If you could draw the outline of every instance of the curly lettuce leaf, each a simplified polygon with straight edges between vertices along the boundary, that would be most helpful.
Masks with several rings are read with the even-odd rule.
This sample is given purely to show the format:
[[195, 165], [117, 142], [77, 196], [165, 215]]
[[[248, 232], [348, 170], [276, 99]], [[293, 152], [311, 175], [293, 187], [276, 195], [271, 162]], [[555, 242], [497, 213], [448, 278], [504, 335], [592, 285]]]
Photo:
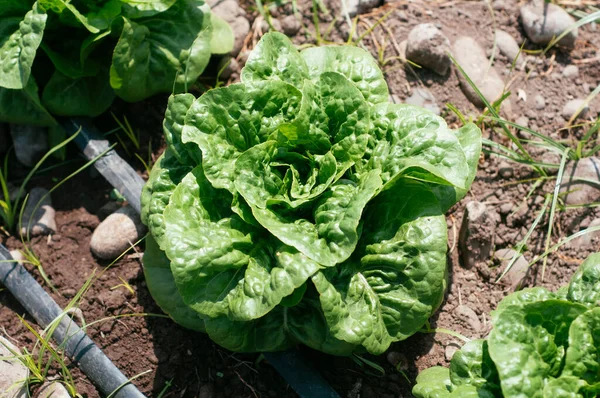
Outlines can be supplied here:
[[201, 162], [201, 155], [194, 144], [184, 144], [182, 141], [182, 135], [185, 122], [185, 117], [188, 111], [196, 99], [192, 94], [187, 93], [185, 94], [176, 94], [169, 97], [165, 114], [165, 118], [163, 122], [163, 130], [166, 141], [170, 149], [173, 154], [181, 164], [195, 166]]
[[358, 248], [361, 256], [334, 269], [318, 272], [312, 279], [320, 294], [321, 305], [333, 336], [353, 344], [363, 345], [369, 352], [378, 354], [384, 352], [392, 342], [406, 339], [422, 327], [432, 312], [440, 305], [445, 287], [447, 236], [445, 219], [441, 213], [438, 201], [426, 185], [406, 180], [396, 184], [393, 189], [383, 192], [369, 205], [362, 233], [362, 248]]
[[170, 262], [151, 235], [145, 239], [146, 247], [143, 259], [143, 266], [144, 274], [148, 288], [154, 299], [162, 310], [168, 315], [177, 323], [184, 327], [194, 330], [204, 332], [205, 330], [204, 320], [199, 313], [193, 310], [184, 303], [178, 291], [170, 269]]
[[131, 19], [147, 17], [151, 17], [155, 15], [166, 11], [179, 0], [154, 0], [150, 1], [146, 0], [119, 0], [123, 5], [123, 15]]
[[28, 84], [34, 59], [38, 48], [41, 42], [46, 27], [47, 15], [45, 11], [35, 2], [32, 9], [26, 13], [24, 17], [2, 17], [0, 21], [0, 68], [2, 72], [0, 74], [0, 88], [13, 89], [24, 89]]
[[546, 381], [551, 377], [559, 376], [569, 336], [569, 329], [574, 320], [588, 309], [583, 305], [566, 301], [552, 299], [528, 304], [521, 307], [517, 306], [510, 306], [500, 313], [488, 340], [490, 355], [498, 371], [503, 395], [509, 397], [544, 397], [543, 391]]
[[309, 78], [307, 66], [300, 54], [296, 49], [287, 36], [278, 32], [274, 32], [264, 36], [251, 53], [241, 73], [241, 78], [242, 82], [246, 82], [270, 80], [280, 80], [300, 88], [304, 85], [304, 81]]
[[454, 386], [470, 385], [497, 395], [500, 393], [500, 383], [497, 370], [489, 354], [488, 344], [486, 340], [480, 339], [468, 342], [460, 350], [456, 352], [452, 358], [450, 366], [450, 378]]
[[156, 162], [150, 174], [147, 182], [142, 189], [141, 200], [141, 219], [148, 228], [161, 249], [165, 250], [165, 244], [164, 237], [165, 229], [164, 212], [176, 187], [187, 174], [191, 171], [192, 167], [180, 163], [172, 151], [168, 148]]
[[[367, 170], [377, 168], [382, 170], [382, 177], [385, 184], [393, 184], [396, 179], [404, 175], [408, 175], [423, 181], [452, 186], [461, 189], [467, 189], [472, 181], [473, 175], [464, 150], [458, 137], [447, 126], [444, 120], [430, 112], [418, 107], [404, 104], [382, 104], [375, 107], [373, 118], [373, 134], [376, 138], [370, 143], [368, 163], [362, 167]], [[476, 134], [470, 135], [468, 141], [475, 140]], [[470, 152], [476, 153], [476, 149]]]
[[600, 382], [600, 308], [594, 308], [578, 316], [570, 326], [569, 333], [569, 339], [564, 368], [561, 376], [575, 376], [590, 384], [592, 384]]
[[200, 313], [213, 318], [224, 316], [233, 321], [248, 321], [262, 317], [278, 305], [284, 297], [289, 296], [311, 276], [320, 269], [320, 265], [290, 247], [265, 240], [258, 243], [259, 232], [232, 213], [229, 207], [231, 200], [227, 191], [213, 189], [203, 173], [202, 166], [198, 166], [182, 180], [175, 190], [164, 213], [166, 227], [167, 255], [172, 260], [171, 267], [176, 283], [185, 303]]
[[202, 151], [202, 164], [207, 178], [215, 188], [222, 188], [234, 193], [235, 162], [240, 155], [249, 148], [273, 138], [277, 139], [278, 129], [282, 124], [290, 123], [295, 120], [302, 100], [302, 93], [291, 85], [278, 81], [266, 81], [247, 84], [235, 84], [227, 87], [210, 90], [193, 103], [186, 116], [182, 137], [182, 143], [196, 143]]
[[136, 102], [160, 92], [172, 92], [174, 87], [181, 90], [195, 82], [208, 63], [211, 52], [211, 29], [209, 8], [203, 3], [193, 0], [181, 0], [167, 10], [151, 17], [134, 20], [125, 18], [121, 35], [115, 47], [111, 66], [110, 83], [118, 96], [129, 102]]
[[315, 47], [306, 49], [301, 52], [302, 57], [308, 66], [309, 75], [311, 79], [318, 79], [324, 72], [336, 72], [342, 74], [349, 80], [353, 82], [369, 104], [373, 105], [387, 102], [389, 97], [388, 88], [382, 73], [373, 57], [366, 51], [358, 47], [344, 46], [328, 46], [324, 47]]
[[569, 285], [567, 295], [568, 300], [592, 306], [597, 306], [600, 302], [600, 252], [589, 256], [584, 262], [573, 276]]

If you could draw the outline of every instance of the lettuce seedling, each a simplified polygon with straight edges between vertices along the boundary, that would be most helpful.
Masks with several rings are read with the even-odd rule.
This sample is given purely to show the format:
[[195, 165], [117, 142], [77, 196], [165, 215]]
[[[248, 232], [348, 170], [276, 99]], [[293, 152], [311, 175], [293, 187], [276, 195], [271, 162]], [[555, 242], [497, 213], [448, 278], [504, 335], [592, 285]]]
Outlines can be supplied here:
[[420, 107], [389, 103], [386, 81], [370, 54], [359, 48], [347, 46], [317, 47], [298, 52], [286, 36], [278, 33], [265, 34], [249, 57], [238, 84], [211, 90], [196, 99], [191, 93], [170, 96], [163, 126], [168, 147], [155, 165], [142, 194], [143, 219], [151, 232], [143, 263], [149, 289], [162, 309], [181, 325], [206, 332], [217, 343], [231, 350], [245, 352], [282, 350], [300, 343], [332, 354], [347, 355], [355, 351], [384, 352], [392, 342], [402, 340], [418, 331], [441, 302], [446, 282], [447, 227], [443, 213], [466, 194], [474, 178], [481, 147], [481, 133], [473, 123], [451, 131], [443, 119]]
[[183, 91], [187, 85], [194, 83], [207, 65], [212, 53], [223, 54], [232, 50], [233, 34], [227, 23], [212, 14], [203, 0], [162, 0], [144, 1], [122, 0], [8, 0], [0, 3], [0, 121], [44, 125], [54, 125], [53, 116], [96, 116], [106, 111], [116, 96], [130, 102], [136, 102], [161, 92]]
[[567, 286], [554, 293], [539, 287], [522, 290], [505, 297], [492, 314], [493, 329], [487, 338], [472, 341], [464, 345], [453, 357], [449, 369], [442, 367], [430, 368], [419, 374], [413, 393], [417, 398], [474, 397], [575, 397], [590, 398], [600, 396], [600, 309], [598, 305], [600, 298], [600, 254], [592, 254], [580, 267]]

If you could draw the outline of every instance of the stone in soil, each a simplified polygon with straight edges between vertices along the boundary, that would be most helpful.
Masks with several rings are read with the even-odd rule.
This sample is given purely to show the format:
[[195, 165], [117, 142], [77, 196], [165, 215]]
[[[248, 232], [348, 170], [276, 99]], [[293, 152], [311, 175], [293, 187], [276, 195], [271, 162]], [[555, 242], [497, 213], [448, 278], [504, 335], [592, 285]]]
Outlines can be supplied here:
[[[575, 23], [575, 19], [563, 9], [557, 5], [541, 0], [534, 0], [521, 7], [520, 12], [522, 25], [527, 35], [532, 42], [537, 44], [544, 45], [548, 44], [553, 38], [560, 35]], [[567, 47], [573, 47], [578, 35], [578, 30], [574, 29], [564, 36], [557, 44]]]
[[577, 78], [579, 75], [579, 68], [575, 65], [569, 65], [564, 68], [564, 69], [562, 73], [563, 77], [571, 79], [572, 78]]
[[287, 35], [291, 36], [295, 35], [299, 31], [301, 27], [301, 23], [295, 15], [288, 15], [281, 19], [281, 25], [283, 32]]
[[145, 232], [145, 227], [141, 222], [140, 218], [136, 211], [129, 205], [118, 210], [106, 218], [95, 230], [91, 238], [90, 247], [93, 253], [101, 259], [110, 260], [114, 259], [131, 247], [131, 245], [138, 241]]
[[454, 311], [455, 315], [469, 327], [474, 332], [480, 332], [482, 329], [482, 324], [479, 318], [473, 309], [463, 304], [456, 307]]
[[[456, 61], [479, 89], [485, 98], [491, 103], [498, 99], [502, 95], [504, 87], [504, 83], [494, 68], [489, 68], [489, 62], [484, 51], [475, 40], [470, 37], [464, 36], [460, 36], [455, 42], [453, 46], [453, 53]], [[479, 107], [484, 107], [484, 103], [470, 85], [470, 84], [457, 68], [457, 73], [462, 91], [473, 104]]]
[[535, 106], [537, 110], [541, 110], [545, 108], [546, 105], [545, 98], [539, 94], [535, 96]]
[[28, 370], [18, 359], [14, 358], [14, 354], [12, 352], [20, 354], [20, 350], [9, 341], [1, 336], [0, 339], [0, 357], [4, 358], [0, 362], [0, 397], [5, 398], [25, 398], [29, 396], [24, 382], [28, 378], [29, 372]]
[[[572, 161], [567, 164], [563, 176], [561, 187], [562, 197], [567, 205], [580, 205], [593, 203], [600, 199], [600, 188], [598, 184], [600, 181], [600, 159], [596, 157], [592, 157], [582, 159], [578, 161]], [[596, 181], [596, 184], [577, 180], [578, 178]]]
[[29, 227], [29, 236], [47, 235], [56, 232], [57, 228], [55, 217], [56, 213], [52, 205], [52, 201], [48, 189], [37, 187], [31, 190], [28, 197], [26, 206], [23, 212], [22, 225], [20, 232], [21, 236], [26, 236]]
[[583, 117], [587, 114], [589, 107], [585, 104], [585, 100], [581, 99], [574, 99], [567, 102], [564, 106], [562, 110], [562, 115], [565, 120], [570, 120], [574, 115], [578, 115], [575, 117]]
[[433, 94], [426, 88], [422, 87], [418, 87], [414, 89], [414, 90], [412, 95], [405, 100], [405, 103], [408, 104], [418, 106], [429, 110], [439, 116], [440, 114], [440, 109]]
[[[527, 260], [521, 255], [519, 255], [510, 269], [502, 279], [501, 282], [509, 286], [514, 290], [519, 289], [527, 275], [529, 264]], [[503, 272], [517, 252], [515, 250], [508, 248], [497, 250], [494, 254], [494, 258], [500, 262], [501, 264], [500, 272], [498, 276]]]
[[52, 383], [47, 383], [43, 385], [41, 389], [37, 392], [36, 398], [70, 398], [70, 395], [65, 387], [61, 383], [57, 382], [50, 382]]
[[462, 259], [462, 265], [466, 268], [470, 269], [478, 264], [486, 261], [490, 258], [496, 226], [497, 216], [488, 210], [487, 206], [483, 203], [475, 201], [471, 201], [466, 205], [459, 234], [459, 247]]
[[418, 25], [411, 30], [407, 38], [406, 58], [420, 65], [432, 70], [438, 74], [444, 76], [446, 75], [451, 66], [451, 61], [448, 55], [450, 51], [450, 43], [448, 39], [434, 24], [428, 23]]
[[[600, 231], [594, 231], [580, 236], [568, 242], [567, 246], [571, 248], [576, 249], [596, 250], [600, 245]], [[583, 229], [585, 229], [600, 226], [600, 217], [590, 222], [588, 226]]]
[[224, 20], [230, 25], [234, 34], [234, 47], [231, 53], [233, 56], [237, 56], [243, 47], [243, 43], [250, 30], [250, 23], [246, 17], [246, 13], [236, 0], [226, 0], [222, 1], [216, 0], [211, 0], [207, 2], [211, 7], [211, 11]]
[[22, 164], [28, 167], [33, 167], [42, 157], [48, 150], [48, 133], [46, 128], [37, 126], [25, 125], [14, 125], [10, 125], [10, 131], [13, 141], [15, 153], [18, 161]]
[[519, 53], [520, 47], [515, 40], [508, 32], [498, 29], [495, 36], [497, 46], [501, 53], [505, 55], [510, 60], [508, 61], [512, 63], [515, 58], [519, 57], [516, 62], [517, 65], [521, 62], [521, 57]]

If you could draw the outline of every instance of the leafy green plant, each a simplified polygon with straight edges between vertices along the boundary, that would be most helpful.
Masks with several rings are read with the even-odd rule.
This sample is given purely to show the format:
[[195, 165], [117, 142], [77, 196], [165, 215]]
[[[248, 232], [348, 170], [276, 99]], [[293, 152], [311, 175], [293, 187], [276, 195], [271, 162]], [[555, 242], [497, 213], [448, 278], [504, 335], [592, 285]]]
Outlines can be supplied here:
[[201, 0], [158, 0], [152, 1], [114, 0], [37, 0], [11, 0], [0, 2], [0, 17], [2, 21], [0, 34], [0, 121], [44, 125], [54, 125], [53, 116], [97, 116], [108, 108], [116, 95], [127, 101], [135, 102], [161, 92], [183, 91], [196, 80], [208, 64], [211, 54], [225, 54], [233, 48], [233, 33], [227, 23], [210, 13], [210, 8]]
[[600, 348], [600, 309], [598, 305], [600, 298], [600, 253], [590, 255], [574, 275], [568, 285], [553, 293], [541, 287], [526, 289], [512, 294], [503, 299], [492, 313], [493, 328], [488, 337], [467, 343], [452, 358], [450, 368], [438, 367], [430, 368], [420, 373], [412, 393], [418, 398], [475, 397], [597, 397], [600, 392], [599, 356]]
[[364, 49], [348, 46], [315, 47], [298, 52], [283, 34], [271, 33], [264, 36], [250, 56], [242, 73], [242, 83], [211, 90], [197, 99], [189, 93], [170, 97], [163, 126], [168, 148], [154, 166], [142, 195], [142, 219], [150, 229], [144, 257], [144, 270], [149, 289], [160, 307], [181, 325], [207, 333], [215, 342], [232, 351], [276, 351], [301, 343], [332, 354], [345, 355], [366, 350], [372, 353], [383, 353], [392, 342], [402, 340], [420, 330], [441, 302], [446, 284], [447, 227], [443, 213], [464, 196], [473, 181], [481, 148], [481, 133], [472, 123], [451, 131], [443, 119], [426, 110], [409, 105], [388, 103], [388, 88], [375, 60]]

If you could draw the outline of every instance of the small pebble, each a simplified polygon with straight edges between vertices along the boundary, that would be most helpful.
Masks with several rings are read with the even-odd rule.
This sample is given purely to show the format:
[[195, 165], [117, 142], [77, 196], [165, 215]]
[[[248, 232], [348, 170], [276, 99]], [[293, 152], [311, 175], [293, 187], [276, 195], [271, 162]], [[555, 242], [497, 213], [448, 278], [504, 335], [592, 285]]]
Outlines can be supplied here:
[[562, 110], [562, 115], [565, 120], [569, 120], [575, 115], [578, 117], [585, 117], [589, 109], [587, 105], [585, 105], [585, 100], [581, 99], [574, 99], [567, 102], [564, 106]]
[[446, 75], [451, 66], [451, 61], [448, 55], [450, 48], [450, 43], [448, 39], [434, 24], [428, 23], [418, 25], [411, 30], [408, 36], [407, 41], [406, 55], [408, 59], [422, 66], [432, 70], [436, 73], [443, 76]]
[[14, 125], [10, 125], [10, 132], [13, 140], [14, 150], [18, 161], [25, 166], [32, 167], [37, 163], [48, 150], [48, 132], [46, 128], [28, 125]]
[[564, 68], [564, 69], [562, 73], [563, 76], [570, 79], [575, 78], [579, 76], [579, 68], [575, 65], [569, 65]]
[[301, 27], [301, 23], [295, 15], [288, 15], [281, 20], [281, 26], [284, 34], [292, 36], [295, 35], [299, 31]]
[[91, 238], [90, 247], [93, 253], [101, 259], [110, 260], [114, 259], [120, 255], [139, 239], [145, 232], [145, 227], [141, 222], [139, 216], [131, 206], [127, 206], [118, 210], [106, 218], [95, 230]]
[[23, 212], [22, 225], [20, 232], [21, 236], [26, 237], [29, 226], [29, 237], [45, 234], [46, 235], [56, 232], [57, 228], [55, 218], [55, 210], [52, 206], [52, 203], [49, 191], [44, 188], [37, 187], [32, 189], [29, 195], [26, 206]]
[[[544, 45], [548, 44], [554, 37], [558, 37], [575, 23], [574, 18], [558, 5], [540, 0], [534, 0], [526, 4], [520, 8], [521, 21], [525, 31], [530, 40], [534, 43]], [[560, 40], [558, 44], [567, 47], [573, 47], [578, 34], [578, 29], [570, 30], [570, 32]]]
[[0, 396], [3, 398], [28, 398], [28, 393], [25, 385], [25, 381], [29, 374], [29, 370], [5, 347], [9, 347], [13, 352], [20, 353], [20, 350], [8, 340], [3, 337], [0, 337], [0, 357], [5, 358], [0, 363]]
[[535, 96], [535, 106], [537, 110], [541, 110], [545, 108], [546, 104], [545, 98], [539, 94]]
[[36, 398], [70, 398], [70, 395], [66, 389], [61, 383], [57, 382], [53, 382], [49, 383], [45, 383], [42, 387], [38, 392]]

